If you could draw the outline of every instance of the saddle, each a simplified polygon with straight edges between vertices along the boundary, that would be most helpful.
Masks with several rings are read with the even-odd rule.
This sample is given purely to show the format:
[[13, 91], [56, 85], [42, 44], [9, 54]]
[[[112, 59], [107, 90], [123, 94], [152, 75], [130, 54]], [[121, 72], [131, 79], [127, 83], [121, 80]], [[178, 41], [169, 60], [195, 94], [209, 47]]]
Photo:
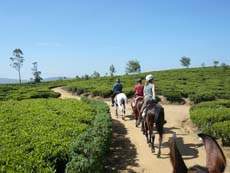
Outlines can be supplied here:
[[134, 107], [135, 106], [138, 99], [142, 98], [143, 100], [143, 96], [135, 96], [132, 103], [132, 107]]
[[157, 103], [156, 101], [152, 100], [150, 101], [148, 101], [145, 108], [144, 109], [142, 114], [142, 118], [144, 118], [146, 114], [146, 110], [151, 106], [154, 108], [155, 116], [155, 123], [158, 119], [160, 114], [161, 109], [162, 111], [162, 106], [158, 104]]

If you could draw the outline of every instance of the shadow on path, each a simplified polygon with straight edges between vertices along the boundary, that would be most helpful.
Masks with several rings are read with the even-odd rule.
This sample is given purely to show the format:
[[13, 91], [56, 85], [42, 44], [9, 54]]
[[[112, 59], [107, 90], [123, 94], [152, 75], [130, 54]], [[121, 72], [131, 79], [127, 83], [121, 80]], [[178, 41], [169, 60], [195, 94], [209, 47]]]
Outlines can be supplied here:
[[[203, 144], [201, 143], [197, 144], [191, 143], [186, 143], [185, 145], [183, 138], [181, 137], [177, 137], [176, 142], [179, 150], [184, 160], [187, 160], [197, 158], [199, 154], [198, 152], [198, 148], [203, 146]], [[170, 138], [169, 140], [170, 142], [172, 138]]]
[[129, 172], [135, 172], [134, 170], [130, 169], [127, 168], [128, 165], [132, 167], [138, 166], [137, 162], [136, 161], [137, 153], [135, 145], [131, 143], [130, 139], [124, 136], [127, 134], [127, 131], [125, 127], [122, 123], [117, 120], [113, 120], [113, 128], [112, 143], [110, 148], [110, 152], [107, 157], [106, 169], [105, 172], [119, 172], [119, 170], [125, 170]]

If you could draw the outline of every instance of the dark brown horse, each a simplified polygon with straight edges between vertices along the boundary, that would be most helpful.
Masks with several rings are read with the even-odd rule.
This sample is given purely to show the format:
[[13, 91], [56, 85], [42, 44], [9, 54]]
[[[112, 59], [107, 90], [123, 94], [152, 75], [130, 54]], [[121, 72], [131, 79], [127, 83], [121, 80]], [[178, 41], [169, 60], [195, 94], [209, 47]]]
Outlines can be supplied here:
[[201, 137], [204, 143], [205, 148], [207, 155], [206, 163], [206, 167], [201, 166], [197, 165], [187, 168], [177, 147], [176, 142], [176, 134], [174, 134], [173, 137], [172, 141], [170, 145], [170, 157], [173, 168], [173, 173], [220, 173], [224, 172], [226, 165], [226, 160], [222, 150], [221, 149], [217, 142], [211, 136], [204, 134], [198, 134], [199, 137]]
[[164, 119], [164, 108], [160, 105], [153, 102], [149, 102], [151, 103], [148, 103], [146, 109], [144, 119], [142, 122], [143, 132], [145, 134], [147, 141], [147, 143], [150, 143], [151, 148], [152, 152], [155, 152], [154, 142], [155, 138], [155, 135], [153, 131], [154, 129], [154, 125], [159, 135], [159, 148], [157, 156], [159, 158], [161, 154], [161, 148], [163, 136], [163, 128], [165, 120]]
[[134, 97], [131, 103], [131, 106], [133, 111], [135, 115], [136, 123], [136, 128], [137, 126], [137, 122], [139, 118], [140, 114], [140, 111], [143, 104], [144, 100], [142, 96], [139, 96], [135, 98]]

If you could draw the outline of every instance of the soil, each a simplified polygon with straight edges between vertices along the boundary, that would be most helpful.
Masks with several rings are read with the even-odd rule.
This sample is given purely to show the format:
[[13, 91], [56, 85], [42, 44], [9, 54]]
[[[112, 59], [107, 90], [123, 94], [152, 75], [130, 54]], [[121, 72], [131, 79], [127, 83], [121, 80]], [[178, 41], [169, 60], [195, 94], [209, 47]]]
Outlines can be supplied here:
[[[125, 122], [121, 117], [115, 117], [115, 111], [113, 107], [110, 108], [111, 115], [113, 122], [113, 136], [112, 143], [108, 157], [106, 167], [106, 172], [135, 173], [170, 173], [173, 171], [169, 156], [169, 141], [175, 131], [177, 138], [177, 144], [180, 152], [188, 168], [189, 167], [197, 164], [205, 166], [206, 164], [206, 153], [202, 142], [197, 136], [198, 130], [192, 123], [189, 118], [189, 113], [190, 105], [188, 104], [183, 105], [163, 104], [162, 105], [165, 111], [165, 118], [167, 122], [164, 127], [164, 133], [162, 151], [161, 157], [158, 159], [156, 154], [158, 150], [158, 134], [156, 134], [155, 144], [156, 146], [156, 152], [152, 153], [150, 148], [146, 141], [145, 137], [142, 133], [140, 127], [137, 128], [135, 125], [135, 120], [132, 114], [131, 105], [127, 106]], [[78, 99], [81, 98], [65, 91], [60, 87], [52, 89], [56, 92], [61, 93], [61, 98], [74, 98]], [[230, 173], [230, 161], [229, 157], [227, 157], [227, 167], [225, 173]], [[228, 156], [230, 152], [229, 148], [225, 147], [225, 148], [222, 147], [226, 156]], [[103, 99], [110, 107], [111, 105], [110, 99]]]

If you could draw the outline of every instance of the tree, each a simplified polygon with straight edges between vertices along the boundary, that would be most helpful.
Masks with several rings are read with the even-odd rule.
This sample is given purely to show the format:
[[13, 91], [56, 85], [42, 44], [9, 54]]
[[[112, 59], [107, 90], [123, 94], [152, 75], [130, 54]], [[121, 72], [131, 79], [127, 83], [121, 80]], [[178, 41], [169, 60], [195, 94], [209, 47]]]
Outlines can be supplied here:
[[214, 67], [218, 67], [217, 66], [219, 63], [219, 61], [213, 61]]
[[33, 71], [34, 78], [34, 82], [37, 83], [41, 82], [42, 78], [41, 75], [41, 71], [38, 71], [38, 63], [36, 62], [31, 63], [33, 64], [32, 73]]
[[221, 66], [223, 69], [223, 71], [226, 71], [228, 69], [228, 65], [227, 64], [223, 62], [222, 64], [221, 62]]
[[203, 67], [205, 67], [205, 63], [204, 62], [200, 65]]
[[82, 76], [82, 79], [86, 79], [86, 80], [90, 79], [90, 76], [87, 74], [86, 74]]
[[109, 68], [110, 74], [112, 77], [115, 72], [116, 74], [116, 71], [114, 65], [112, 64]]
[[181, 57], [180, 61], [182, 66], [184, 66], [188, 68], [190, 64], [191, 59], [188, 57], [184, 56], [182, 57]]
[[23, 53], [21, 49], [18, 48], [14, 50], [13, 53], [13, 57], [10, 57], [10, 59], [12, 62], [12, 64], [10, 64], [17, 72], [18, 70], [19, 78], [19, 82], [21, 85], [21, 70], [24, 60]]
[[93, 78], [95, 78], [100, 77], [100, 73], [96, 71], [95, 70], [91, 76]]
[[139, 61], [135, 60], [129, 60], [127, 64], [126, 65], [126, 74], [131, 73], [140, 73], [141, 71], [141, 67]]
[[82, 78], [79, 77], [81, 76], [76, 75], [76, 77], [75, 77], [77, 80]]

